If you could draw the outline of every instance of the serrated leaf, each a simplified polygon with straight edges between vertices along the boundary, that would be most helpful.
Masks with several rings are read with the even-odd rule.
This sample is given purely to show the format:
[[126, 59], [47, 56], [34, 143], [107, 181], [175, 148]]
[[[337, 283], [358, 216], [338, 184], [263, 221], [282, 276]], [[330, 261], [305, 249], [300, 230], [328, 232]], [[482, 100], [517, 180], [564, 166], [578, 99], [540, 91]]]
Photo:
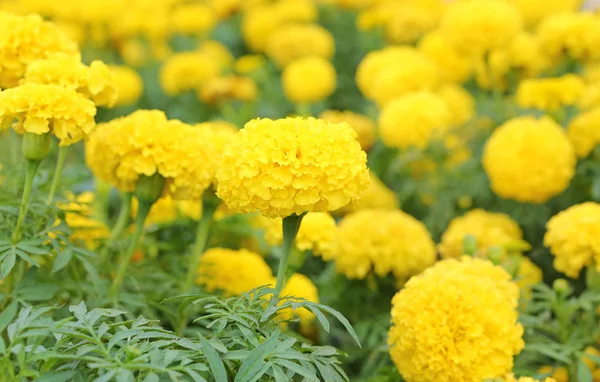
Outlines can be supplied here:
[[214, 377], [216, 382], [227, 382], [227, 375], [223, 361], [218, 353], [210, 344], [202, 334], [198, 333], [199, 339], [201, 343], [203, 350], [208, 362], [211, 371]]
[[14, 251], [10, 251], [8, 255], [4, 259], [0, 268], [0, 279], [2, 279], [6, 278], [13, 268], [15, 264], [16, 260], [16, 254]]
[[262, 369], [265, 363], [264, 361], [267, 355], [274, 350], [279, 343], [279, 333], [277, 331], [270, 337], [266, 341], [250, 352], [247, 359], [242, 364], [235, 378], [234, 382], [247, 382], [251, 381], [258, 371]]
[[54, 273], [62, 269], [69, 263], [72, 258], [72, 251], [68, 249], [66, 249], [63, 251], [55, 258], [52, 270], [53, 274]]

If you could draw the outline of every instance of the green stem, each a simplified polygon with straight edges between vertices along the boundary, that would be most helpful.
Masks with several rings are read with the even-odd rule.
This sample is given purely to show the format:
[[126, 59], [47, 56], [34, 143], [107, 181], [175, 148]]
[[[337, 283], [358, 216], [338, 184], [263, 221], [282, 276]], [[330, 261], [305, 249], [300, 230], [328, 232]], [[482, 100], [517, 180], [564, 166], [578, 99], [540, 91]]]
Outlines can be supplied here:
[[202, 217], [198, 224], [195, 242], [190, 256], [187, 273], [182, 292], [185, 294], [189, 292], [193, 285], [201, 255], [204, 251], [207, 245], [210, 229], [212, 225], [215, 208], [211, 206], [206, 206], [207, 203], [203, 203]]
[[278, 269], [275, 290], [275, 299], [279, 299], [281, 291], [285, 282], [286, 271], [289, 257], [296, 237], [300, 227], [304, 214], [300, 215], [295, 215], [295, 214], [284, 218], [282, 223], [283, 237], [282, 251]]
[[41, 162], [40, 160], [27, 160], [27, 166], [26, 173], [25, 184], [22, 196], [22, 201], [19, 209], [19, 213], [16, 224], [15, 228], [12, 235], [12, 243], [15, 244], [20, 240], [21, 236], [21, 230], [24, 219], [26, 215], [33, 184], [34, 177]]
[[144, 224], [147, 216], [153, 203], [151, 203], [140, 200], [136, 220], [136, 227], [135, 232], [126, 253], [121, 259], [117, 273], [110, 290], [109, 294], [109, 298], [113, 299], [119, 292], [128, 266], [135, 251], [139, 244], [144, 228]]
[[51, 186], [46, 202], [47, 205], [51, 204], [53, 200], [56, 193], [64, 165], [66, 157], [67, 151], [67, 146], [59, 146], [58, 152], [58, 156], [54, 174]]
[[312, 108], [310, 104], [297, 104], [296, 107], [296, 112], [299, 116], [304, 117], [311, 117], [312, 115]]
[[123, 231], [126, 226], [128, 222], [131, 209], [131, 202], [133, 194], [130, 192], [126, 192], [121, 197], [121, 204], [118, 217], [112, 230], [109, 243], [110, 246], [118, 238]]

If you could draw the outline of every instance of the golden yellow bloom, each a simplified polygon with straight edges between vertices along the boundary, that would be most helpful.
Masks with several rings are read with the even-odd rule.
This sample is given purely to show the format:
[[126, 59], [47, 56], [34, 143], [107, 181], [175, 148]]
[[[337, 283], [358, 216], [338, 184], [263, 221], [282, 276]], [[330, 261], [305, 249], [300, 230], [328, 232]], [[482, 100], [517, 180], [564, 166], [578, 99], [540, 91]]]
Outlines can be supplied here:
[[532, 79], [522, 81], [519, 85], [516, 97], [519, 105], [525, 108], [535, 108], [547, 111], [555, 111], [564, 106], [574, 105], [582, 94], [584, 89], [584, 81], [579, 77], [572, 74], [568, 74], [561, 77], [554, 78]]
[[276, 65], [283, 67], [297, 59], [304, 57], [313, 56], [322, 57], [329, 60], [333, 57], [335, 50], [335, 42], [333, 37], [328, 30], [318, 25], [306, 24], [292, 24], [283, 26], [273, 33], [269, 39], [266, 49], [267, 56], [273, 60]]
[[537, 36], [545, 53], [556, 59], [563, 55], [576, 60], [582, 60], [589, 61], [600, 59], [600, 25], [598, 16], [590, 13], [563, 13], [554, 15], [547, 18], [541, 22], [537, 31]]
[[568, 12], [575, 12], [579, 10], [583, 0], [547, 0], [541, 3], [537, 0], [509, 0], [520, 12], [527, 26], [535, 26], [536, 24], [550, 16], [561, 13]]
[[[483, 260], [468, 258], [462, 261], [451, 259], [444, 260], [408, 281], [403, 289], [392, 300], [392, 324], [388, 337], [391, 357], [405, 381], [426, 381], [449, 382], [453, 381], [480, 382], [486, 378], [502, 377], [512, 370], [514, 356], [525, 347], [522, 339], [523, 327], [517, 321], [516, 301], [511, 291], [518, 291], [517, 285], [509, 281], [510, 277], [503, 269]], [[495, 278], [488, 275], [493, 267]]]
[[24, 78], [25, 83], [31, 82], [42, 84], [53, 84], [73, 89], [90, 99], [98, 106], [113, 106], [117, 98], [117, 91], [114, 82], [114, 75], [110, 70], [103, 62], [95, 60], [88, 67], [81, 62], [81, 58], [79, 54], [70, 55], [66, 54], [57, 54], [46, 59], [33, 61], [28, 66]]
[[241, 74], [250, 74], [255, 72], [259, 70], [264, 67], [267, 61], [264, 56], [257, 54], [251, 55], [245, 55], [240, 57], [235, 61], [234, 65], [234, 69], [236, 73]]
[[144, 85], [141, 77], [136, 70], [126, 66], [121, 66], [111, 65], [109, 68], [113, 74], [114, 78], [114, 82], [117, 92], [117, 97], [115, 106], [125, 106], [135, 104], [141, 96], [144, 90]]
[[159, 78], [161, 86], [166, 93], [170, 95], [175, 95], [182, 92], [198, 88], [212, 78], [218, 77], [221, 71], [221, 65], [213, 56], [205, 52], [182, 52], [169, 57], [162, 66], [159, 74]]
[[227, 145], [234, 139], [235, 135], [239, 130], [236, 126], [226, 121], [214, 120], [213, 121], [205, 122], [193, 125], [194, 128], [204, 129], [209, 136], [210, 142], [216, 151], [217, 155], [221, 155]]
[[[315, 303], [319, 303], [319, 298], [318, 289], [310, 279], [306, 276], [298, 273], [294, 273], [285, 284], [281, 292], [281, 297], [294, 297], [301, 298], [307, 301]], [[302, 308], [293, 310], [291, 308], [279, 311], [278, 319], [285, 321], [287, 321], [298, 318], [301, 330], [309, 328], [314, 321], [315, 317], [313, 313], [306, 308]], [[275, 285], [275, 280], [272, 280], [271, 285]]]
[[448, 227], [441, 237], [441, 242], [437, 247], [443, 258], [453, 257], [454, 258], [459, 257], [465, 254], [463, 244], [465, 236], [470, 235], [476, 239], [478, 248], [485, 255], [491, 247], [498, 247], [503, 248], [513, 242], [521, 241], [523, 236], [522, 232], [518, 224], [507, 215], [500, 213], [489, 212], [479, 209], [475, 209], [462, 216], [453, 218]]
[[347, 213], [363, 209], [381, 209], [394, 210], [399, 208], [398, 196], [390, 189], [372, 172], [370, 172], [370, 183], [362, 197], [358, 200], [336, 211], [336, 213]]
[[238, 12], [242, 6], [243, 0], [209, 0], [209, 2], [212, 7], [217, 15], [220, 19], [224, 19], [228, 18]]
[[423, 224], [411, 216], [399, 210], [364, 209], [346, 215], [341, 221], [338, 230], [339, 245], [337, 253], [334, 259], [337, 271], [345, 275], [349, 278], [364, 279], [372, 270], [379, 278], [391, 273], [402, 282], [427, 268], [435, 262], [436, 256], [435, 246], [428, 231]]
[[446, 2], [442, 0], [407, 0], [399, 2], [387, 2], [394, 5], [386, 12], [389, 12], [385, 24], [385, 34], [388, 41], [395, 44], [412, 43], [416, 41], [427, 32], [435, 28], [439, 22], [447, 6]]
[[18, 85], [28, 65], [33, 61], [46, 58], [57, 53], [77, 54], [78, 49], [75, 43], [67, 37], [62, 30], [53, 24], [44, 20], [38, 15], [18, 16], [0, 11], [0, 89], [13, 87]]
[[503, 198], [532, 203], [542, 203], [561, 193], [568, 187], [569, 183], [575, 172], [576, 158], [573, 147], [563, 129], [548, 117], [537, 119], [526, 116], [512, 119], [496, 129], [485, 145], [483, 157], [483, 165], [491, 183], [492, 190]]
[[375, 128], [375, 124], [369, 117], [349, 111], [326, 110], [320, 114], [319, 118], [332, 123], [347, 123], [356, 131], [358, 140], [363, 150], [367, 151], [372, 147], [376, 139]]
[[588, 202], [575, 205], [561, 212], [550, 219], [546, 226], [547, 231], [544, 237], [544, 245], [550, 248], [550, 252], [554, 255], [554, 268], [570, 277], [577, 278], [582, 268], [593, 263], [600, 269], [600, 205], [593, 202]]
[[231, 76], [217, 77], [208, 79], [197, 91], [198, 98], [204, 102], [210, 104], [225, 102], [232, 100], [249, 101], [255, 100], [258, 94], [258, 89], [256, 83], [250, 77], [235, 76], [229, 75]]
[[451, 5], [441, 21], [441, 31], [455, 48], [466, 53], [480, 55], [488, 51], [508, 45], [522, 28], [522, 20], [518, 10], [508, 2], [501, 0], [468, 0], [455, 2]]
[[175, 7], [169, 16], [170, 18], [170, 25], [174, 33], [196, 35], [205, 35], [209, 33], [217, 23], [216, 14], [210, 5], [198, 3], [193, 3], [189, 4], [180, 4]]
[[216, 61], [222, 68], [230, 68], [233, 64], [235, 60], [232, 54], [229, 50], [227, 46], [220, 42], [216, 40], [204, 40], [198, 48], [198, 52], [205, 53], [212, 56], [212, 60]]
[[403, 149], [413, 147], [423, 148], [427, 147], [431, 140], [438, 137], [450, 127], [452, 116], [447, 104], [439, 95], [426, 91], [421, 91], [393, 99], [385, 104], [380, 114], [378, 123], [381, 138], [386, 146]]
[[582, 113], [575, 117], [570, 123], [568, 127], [568, 135], [572, 143], [578, 157], [582, 158], [587, 157], [600, 142], [600, 107], [587, 112]]
[[447, 84], [437, 90], [437, 94], [445, 101], [449, 108], [452, 118], [451, 124], [454, 126], [460, 126], [471, 120], [475, 115], [475, 100], [471, 93], [459, 85], [453, 84]]
[[587, 110], [600, 107], [600, 80], [599, 82], [588, 84], [584, 87], [583, 91], [577, 105], [581, 110]]
[[356, 140], [356, 133], [346, 124], [334, 124], [312, 118], [287, 118], [273, 121], [269, 119], [255, 119], [247, 123], [245, 127], [237, 133], [232, 143], [225, 148], [217, 173], [218, 187], [217, 194], [230, 208], [242, 213], [260, 212], [267, 217], [284, 217], [309, 211], [324, 212], [337, 209], [360, 197], [363, 191], [368, 186], [368, 172], [366, 168], [366, 155]]
[[[335, 221], [329, 213], [319, 212], [307, 213], [303, 219], [294, 244], [297, 249], [301, 251], [312, 251], [313, 255], [320, 256], [327, 260], [332, 259], [335, 255], [337, 240], [337, 226]], [[265, 239], [271, 246], [280, 246], [283, 240], [282, 227], [282, 220], [279, 218], [271, 219], [263, 218], [262, 224], [265, 230]]]
[[295, 60], [284, 68], [282, 75], [282, 83], [285, 96], [294, 103], [299, 104], [308, 104], [320, 101], [328, 97], [335, 91], [336, 85], [336, 72], [335, 68], [330, 62], [323, 58], [319, 57], [306, 57]]
[[84, 242], [87, 248], [92, 249], [96, 248], [102, 239], [109, 237], [110, 233], [107, 226], [102, 222], [93, 218], [93, 210], [91, 205], [94, 201], [95, 197], [94, 193], [87, 191], [77, 195], [70, 193], [67, 194], [67, 202], [58, 203], [58, 207], [65, 212], [65, 222], [72, 231], [70, 239], [75, 242], [79, 241]]
[[406, 46], [399, 47], [388, 47], [382, 50], [368, 53], [359, 65], [356, 75], [356, 82], [361, 92], [365, 97], [382, 105], [393, 98], [420, 90], [432, 89], [438, 86], [440, 79], [439, 69], [437, 65], [414, 48]]
[[425, 35], [419, 42], [418, 47], [419, 51], [438, 66], [439, 70], [439, 74], [442, 79], [448, 81], [462, 83], [469, 79], [473, 72], [473, 65], [469, 57], [462, 54], [450, 44], [441, 31], [435, 30]]
[[244, 249], [236, 250], [221, 248], [212, 248], [204, 252], [200, 261], [196, 283], [202, 285], [208, 292], [221, 291], [226, 296], [232, 296], [239, 295], [252, 289], [261, 286], [270, 284], [273, 276], [271, 270], [266, 262], [260, 255]]
[[28, 132], [40, 135], [49, 132], [56, 136], [60, 141], [60, 146], [67, 146], [82, 139], [91, 132], [95, 125], [94, 117], [96, 113], [96, 109], [94, 103], [82, 95], [73, 90], [56, 85], [31, 83], [26, 84], [0, 92], [0, 130], [10, 127], [14, 120], [13, 128], [20, 133]]

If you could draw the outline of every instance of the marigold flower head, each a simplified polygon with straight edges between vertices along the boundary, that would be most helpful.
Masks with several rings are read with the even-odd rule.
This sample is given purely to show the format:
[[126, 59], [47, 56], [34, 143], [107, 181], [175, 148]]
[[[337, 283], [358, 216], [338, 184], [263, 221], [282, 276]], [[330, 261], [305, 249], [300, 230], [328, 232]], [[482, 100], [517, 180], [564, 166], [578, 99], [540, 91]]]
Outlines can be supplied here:
[[409, 44], [413, 43], [426, 33], [437, 26], [447, 6], [444, 0], [406, 0], [408, 1], [382, 3], [393, 5], [388, 11], [389, 15], [385, 23], [385, 34], [388, 41], [398, 44]]
[[414, 48], [405, 46], [399, 47], [389, 47], [382, 50], [368, 53], [359, 65], [356, 75], [356, 82], [361, 92], [365, 97], [378, 103], [383, 104], [395, 97], [421, 90], [433, 89], [438, 86], [440, 79], [439, 69], [436, 64]]
[[441, 87], [437, 90], [437, 94], [445, 101], [449, 108], [452, 119], [451, 124], [454, 126], [459, 126], [464, 124], [470, 120], [475, 116], [475, 100], [471, 93], [461, 86], [454, 84], [448, 84]]
[[[294, 273], [285, 284], [281, 292], [281, 297], [294, 297], [301, 298], [307, 301], [315, 303], [319, 303], [319, 297], [318, 290], [314, 283], [306, 276], [298, 273]], [[299, 319], [300, 329], [307, 329], [313, 324], [315, 317], [313, 313], [306, 308], [302, 308], [293, 310], [290, 308], [279, 311], [278, 319], [285, 321], [291, 320], [295, 318]], [[271, 286], [275, 284], [275, 280], [272, 280]]]
[[208, 292], [221, 291], [226, 296], [236, 296], [260, 286], [270, 284], [273, 276], [271, 270], [261, 255], [244, 249], [236, 250], [221, 248], [212, 248], [204, 252], [200, 261], [196, 283], [202, 285]]
[[334, 259], [337, 271], [352, 279], [364, 279], [371, 270], [379, 277], [384, 277], [391, 272], [398, 280], [403, 281], [420, 272], [435, 262], [436, 258], [435, 246], [428, 231], [423, 224], [409, 215], [399, 210], [363, 209], [346, 215], [341, 221], [338, 230], [339, 245], [337, 253]]
[[67, 146], [82, 139], [91, 132], [95, 125], [94, 117], [96, 113], [96, 109], [94, 103], [82, 95], [71, 89], [65, 88], [58, 85], [29, 83], [0, 92], [0, 130], [8, 128], [14, 120], [13, 128], [21, 134], [26, 132], [40, 135], [50, 132], [58, 138], [61, 146]]
[[490, 180], [492, 189], [496, 194], [504, 198], [516, 200], [520, 202], [542, 203], [561, 193], [568, 187], [569, 183], [575, 172], [576, 156], [572, 145], [563, 129], [548, 117], [537, 119], [526, 116], [512, 119], [496, 129], [485, 145], [483, 157], [483, 166]]
[[62, 30], [52, 23], [45, 21], [38, 15], [33, 14], [21, 16], [0, 12], [0, 89], [13, 87], [18, 85], [28, 65], [33, 61], [46, 58], [57, 53], [75, 54], [79, 51], [76, 45]]
[[375, 128], [375, 124], [369, 117], [349, 111], [326, 110], [320, 114], [319, 118], [332, 123], [348, 123], [356, 132], [358, 141], [361, 145], [362, 149], [366, 151], [372, 147], [376, 139]]
[[203, 129], [210, 138], [210, 142], [218, 155], [221, 155], [227, 145], [234, 139], [235, 135], [239, 130], [236, 126], [226, 121], [215, 120], [213, 121], [205, 122], [193, 125], [194, 128]]
[[582, 113], [575, 117], [570, 123], [568, 127], [568, 135], [572, 143], [578, 157], [582, 158], [587, 157], [598, 144], [600, 144], [600, 107], [587, 112]]
[[444, 80], [452, 82], [462, 83], [469, 79], [473, 72], [473, 64], [469, 57], [463, 54], [451, 45], [441, 31], [436, 30], [426, 34], [418, 43], [418, 48], [421, 53], [438, 66], [439, 70], [439, 76]]
[[463, 246], [465, 236], [470, 235], [476, 239], [479, 249], [486, 253], [492, 247], [503, 247], [513, 242], [522, 240], [523, 234], [518, 224], [507, 215], [500, 213], [489, 212], [479, 209], [473, 209], [463, 216], [457, 217], [452, 220], [441, 238], [441, 242], [438, 247], [439, 251], [444, 258], [452, 257], [456, 258], [465, 254]]
[[206, 35], [213, 29], [217, 22], [217, 18], [215, 12], [211, 6], [207, 4], [192, 3], [194, 4], [181, 4], [175, 7], [169, 15], [172, 32], [180, 34], [199, 35]]
[[584, 89], [584, 81], [579, 77], [572, 74], [568, 74], [561, 77], [554, 78], [530, 79], [522, 81], [519, 85], [516, 97], [518, 103], [521, 107], [528, 108], [535, 108], [547, 111], [555, 111], [564, 106], [574, 105], [582, 94]]
[[284, 69], [282, 75], [282, 83], [285, 96], [294, 103], [299, 104], [308, 104], [320, 101], [330, 96], [335, 91], [336, 85], [336, 71], [334, 66], [327, 60], [321, 57], [313, 56], [298, 59], [287, 65]]
[[[313, 212], [305, 215], [302, 220], [301, 225], [294, 243], [295, 247], [301, 251], [312, 251], [313, 255], [320, 256], [327, 260], [331, 259], [335, 254], [337, 242], [337, 226], [335, 220], [329, 213], [319, 212]], [[268, 244], [275, 246], [281, 245], [283, 240], [282, 225], [282, 220], [279, 218], [271, 219], [263, 218], [262, 224], [265, 230], [265, 238]]]
[[372, 172], [370, 172], [370, 183], [368, 187], [361, 198], [355, 202], [351, 203], [337, 211], [337, 213], [347, 213], [363, 209], [380, 209], [395, 210], [399, 208], [398, 196], [390, 189]]
[[299, 58], [310, 56], [315, 56], [322, 57], [328, 60], [333, 57], [335, 50], [335, 42], [333, 37], [328, 30], [318, 25], [308, 24], [292, 24], [283, 26], [273, 33], [269, 39], [266, 49], [267, 56], [273, 60], [276, 65], [283, 67]]
[[232, 142], [225, 148], [217, 174], [218, 185], [217, 194], [232, 209], [242, 213], [249, 213], [257, 211], [269, 218], [282, 217], [311, 211], [324, 212], [337, 209], [360, 197], [368, 182], [368, 172], [366, 168], [366, 155], [356, 140], [356, 133], [346, 124], [334, 124], [312, 118], [287, 118], [273, 121], [269, 119], [256, 119], [247, 123], [244, 129], [239, 131]]
[[563, 55], [576, 60], [597, 60], [600, 56], [600, 24], [596, 15], [589, 13], [574, 13], [562, 13], [550, 16], [541, 22], [536, 33], [539, 41], [544, 52], [551, 57], [557, 59]]
[[550, 219], [546, 226], [547, 231], [544, 237], [544, 245], [548, 247], [554, 256], [554, 268], [570, 277], [577, 278], [582, 268], [593, 263], [600, 270], [600, 204], [592, 202], [587, 202], [575, 205], [561, 212]]
[[117, 95], [115, 106], [125, 106], [135, 104], [140, 98], [144, 90], [143, 80], [135, 69], [125, 66], [114, 66], [112, 65], [108, 67], [113, 74], [115, 87], [116, 87]]
[[579, 10], [583, 0], [548, 0], [541, 3], [536, 0], [509, 0], [520, 12], [526, 25], [533, 26], [550, 16], [561, 13], [570, 12], [575, 12]]
[[166, 93], [170, 95], [175, 95], [179, 93], [201, 87], [206, 81], [212, 78], [218, 77], [221, 71], [221, 65], [215, 60], [213, 56], [204, 52], [182, 52], [169, 57], [162, 66], [159, 74], [159, 78], [161, 86]]
[[467, 0], [457, 2], [451, 5], [441, 21], [441, 31], [455, 48], [466, 53], [480, 55], [488, 51], [506, 46], [517, 34], [522, 28], [522, 20], [518, 10], [507, 1], [499, 0]]
[[241, 74], [250, 74], [255, 72], [264, 67], [267, 61], [265, 57], [261, 55], [257, 54], [251, 55], [245, 55], [240, 57], [235, 61], [234, 65], [234, 69], [236, 73]]
[[426, 91], [421, 91], [393, 99], [385, 104], [379, 116], [379, 130], [381, 138], [386, 146], [400, 148], [417, 147], [421, 149], [427, 147], [430, 141], [449, 129], [451, 123], [452, 115], [446, 103], [439, 95]]
[[[524, 348], [522, 325], [517, 322], [516, 300], [510, 291], [516, 291], [518, 297], [518, 288], [503, 269], [484, 260], [468, 258], [462, 261], [451, 259], [444, 260], [408, 281], [405, 286], [392, 300], [392, 324], [388, 337], [391, 357], [403, 378], [408, 381], [430, 381], [449, 382], [454, 381], [479, 382], [487, 378], [502, 377], [512, 369], [514, 356]], [[490, 269], [495, 273], [490, 275]]]
[[229, 75], [231, 76], [216, 77], [208, 79], [197, 91], [198, 98], [204, 102], [209, 104], [213, 104], [222, 102], [226, 102], [230, 100], [251, 101], [257, 98], [258, 93], [258, 89], [255, 81], [248, 77], [236, 76]]

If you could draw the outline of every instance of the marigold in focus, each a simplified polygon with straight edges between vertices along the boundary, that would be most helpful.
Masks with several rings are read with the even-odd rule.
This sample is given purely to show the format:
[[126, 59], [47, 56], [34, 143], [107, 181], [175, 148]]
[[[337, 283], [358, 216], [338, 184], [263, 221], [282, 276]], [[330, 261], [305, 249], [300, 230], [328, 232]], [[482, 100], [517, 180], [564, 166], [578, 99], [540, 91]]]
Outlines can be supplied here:
[[575, 172], [576, 158], [574, 150], [564, 130], [547, 116], [539, 119], [526, 116], [512, 119], [496, 129], [485, 145], [483, 157], [483, 166], [490, 180], [492, 189], [496, 194], [504, 198], [516, 200], [520, 202], [543, 203], [549, 199], [563, 192], [568, 186]]
[[404, 281], [410, 277], [422, 271], [434, 263], [436, 259], [435, 246], [428, 231], [423, 224], [411, 216], [399, 210], [364, 209], [346, 215], [341, 221], [338, 230], [339, 247], [334, 260], [337, 271], [353, 279], [364, 279], [371, 270], [379, 277], [383, 277], [391, 273], [400, 281]]
[[221, 71], [221, 66], [211, 55], [204, 52], [183, 52], [174, 55], [168, 58], [161, 67], [159, 75], [160, 84], [163, 90], [169, 95], [175, 95], [185, 91], [199, 88], [207, 81], [212, 78], [218, 77]]
[[273, 121], [269, 119], [255, 119], [247, 123], [244, 129], [239, 131], [232, 142], [225, 148], [217, 174], [218, 186], [217, 194], [230, 208], [242, 213], [249, 213], [257, 211], [269, 218], [282, 217], [311, 211], [324, 212], [337, 209], [359, 198], [368, 184], [368, 172], [366, 166], [366, 155], [356, 140], [356, 133], [346, 124], [334, 124], [312, 118], [287, 118]]
[[205, 289], [210, 292], [221, 291], [226, 296], [236, 296], [260, 286], [270, 284], [273, 277], [272, 272], [262, 256], [250, 251], [244, 249], [236, 250], [221, 248], [211, 248], [202, 254], [200, 261], [196, 283], [204, 286]]
[[375, 124], [371, 119], [364, 115], [348, 111], [326, 110], [320, 114], [319, 118], [332, 123], [347, 123], [354, 129], [357, 134], [357, 139], [363, 150], [368, 151], [373, 145], [376, 139], [375, 128]]
[[516, 96], [517, 101], [520, 106], [526, 108], [535, 108], [547, 111], [555, 111], [562, 107], [574, 105], [582, 94], [584, 89], [584, 81], [576, 75], [568, 74], [561, 77], [554, 78], [530, 79], [520, 82]]
[[114, 82], [117, 92], [117, 98], [114, 106], [125, 106], [135, 104], [140, 98], [144, 90], [144, 84], [141, 77], [135, 69], [125, 66], [109, 66], [109, 68], [113, 74], [114, 78]]
[[600, 142], [600, 107], [590, 111], [581, 113], [574, 118], [570, 123], [567, 131], [576, 153], [578, 157], [583, 158], [589, 156], [592, 151]]
[[95, 125], [94, 117], [96, 113], [96, 108], [93, 102], [74, 90], [55, 85], [31, 83], [26, 84], [0, 92], [0, 130], [9, 128], [14, 120], [13, 129], [22, 134], [26, 132], [40, 135], [47, 133], [53, 133], [60, 141], [60, 146], [65, 146], [75, 143], [83, 138], [92, 131]]
[[311, 104], [322, 100], [330, 96], [335, 91], [336, 85], [336, 72], [335, 68], [330, 62], [323, 58], [319, 57], [306, 57], [295, 60], [284, 68], [282, 75], [282, 83], [285, 96], [292, 102], [298, 104]]
[[554, 258], [554, 268], [572, 278], [577, 278], [582, 268], [594, 264], [600, 271], [600, 204], [592, 202], [587, 202], [575, 205], [561, 212], [550, 219], [546, 226], [546, 233], [544, 237], [544, 245], [548, 247]]
[[[524, 348], [522, 325], [518, 323], [514, 290], [518, 294], [518, 288], [503, 269], [484, 260], [468, 258], [461, 261], [453, 259], [444, 260], [408, 281], [405, 286], [392, 300], [392, 324], [388, 337], [390, 355], [403, 378], [408, 381], [429, 381], [450, 382], [454, 381], [479, 382], [487, 378], [502, 377], [512, 370], [514, 356]], [[490, 277], [490, 270], [496, 271]]]
[[269, 38], [266, 50], [267, 56], [272, 59], [277, 66], [283, 67], [297, 59], [310, 56], [317, 56], [329, 60], [333, 57], [335, 50], [335, 42], [333, 37], [328, 30], [318, 25], [304, 24], [292, 24], [283, 26], [278, 30]]

